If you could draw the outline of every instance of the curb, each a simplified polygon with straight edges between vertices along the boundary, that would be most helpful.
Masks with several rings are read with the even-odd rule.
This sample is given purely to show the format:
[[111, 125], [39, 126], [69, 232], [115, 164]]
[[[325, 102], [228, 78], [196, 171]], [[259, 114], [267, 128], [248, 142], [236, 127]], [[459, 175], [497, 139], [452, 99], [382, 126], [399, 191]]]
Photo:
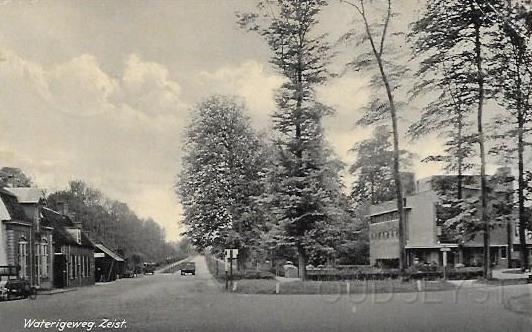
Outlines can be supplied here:
[[44, 290], [40, 291], [40, 290], [37, 291], [37, 295], [53, 295], [70, 292], [75, 291], [78, 289], [76, 288], [69, 288], [65, 289], [60, 289]]

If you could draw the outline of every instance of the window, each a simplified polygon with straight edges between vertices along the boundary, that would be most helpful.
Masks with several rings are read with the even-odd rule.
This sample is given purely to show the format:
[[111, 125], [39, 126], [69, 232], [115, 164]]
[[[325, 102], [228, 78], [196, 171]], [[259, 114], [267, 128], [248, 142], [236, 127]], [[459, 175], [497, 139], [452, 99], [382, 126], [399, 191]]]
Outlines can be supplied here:
[[82, 256], [82, 273], [83, 277], [87, 277], [87, 273], [86, 264], [87, 258], [86, 256]]
[[70, 269], [70, 279], [74, 279], [75, 277], [75, 257], [76, 256], [72, 255], [70, 257], [69, 271]]
[[27, 258], [28, 254], [27, 249], [27, 244], [26, 237], [22, 236], [19, 241], [19, 255], [18, 260], [19, 258], [20, 272], [20, 277], [25, 280], [28, 276], [27, 272]]
[[44, 237], [39, 245], [40, 249], [39, 251], [41, 256], [37, 258], [40, 259], [40, 267], [41, 275], [44, 279], [48, 277], [49, 269], [49, 247], [48, 242]]
[[87, 277], [89, 277], [90, 276], [89, 271], [89, 258], [87, 255], [85, 258], [85, 272]]
[[76, 264], [77, 264], [76, 266], [77, 270], [76, 274], [78, 277], [78, 279], [81, 275], [81, 256], [76, 256], [77, 260], [76, 258]]
[[507, 249], [506, 247], [502, 247], [501, 250], [501, 258], [506, 259], [507, 257]]

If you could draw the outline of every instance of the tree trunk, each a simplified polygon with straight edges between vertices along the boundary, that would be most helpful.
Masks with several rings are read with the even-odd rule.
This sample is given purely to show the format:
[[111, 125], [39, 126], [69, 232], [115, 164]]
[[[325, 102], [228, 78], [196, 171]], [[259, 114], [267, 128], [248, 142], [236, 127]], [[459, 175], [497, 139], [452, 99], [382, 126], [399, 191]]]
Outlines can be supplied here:
[[529, 260], [526, 239], [527, 220], [525, 212], [525, 205], [524, 207], [525, 200], [524, 193], [526, 185], [526, 182], [524, 178], [524, 139], [523, 137], [525, 121], [523, 112], [523, 108], [521, 94], [521, 76], [520, 74], [521, 54], [518, 55], [517, 76], [517, 83], [516, 90], [518, 94], [517, 107], [518, 141], [518, 200], [519, 222], [520, 259], [521, 265], [521, 270], [524, 271], [529, 268]]
[[484, 246], [483, 269], [485, 279], [491, 279], [490, 239], [490, 234], [489, 221], [487, 211], [487, 193], [486, 168], [486, 162], [483, 126], [483, 113], [484, 91], [484, 77], [482, 71], [482, 61], [480, 33], [480, 18], [478, 17], [474, 21], [475, 33], [475, 51], [477, 71], [478, 97], [477, 123], [480, 158], [481, 196], [480, 214], [484, 229], [483, 244]]
[[393, 140], [393, 145], [394, 149], [393, 154], [394, 158], [393, 163], [394, 178], [396, 194], [397, 208], [399, 219], [398, 231], [399, 251], [399, 268], [402, 275], [404, 273], [406, 266], [405, 239], [405, 229], [406, 217], [404, 209], [404, 204], [402, 188], [402, 182], [400, 170], [400, 158], [399, 137], [397, 121], [397, 113], [391, 87], [384, 69], [381, 57], [377, 55], [377, 60], [382, 79], [385, 86], [390, 108], [390, 114], [392, 122]]
[[457, 170], [457, 198], [460, 202], [462, 200], [463, 192], [463, 166], [464, 156], [462, 151], [463, 147], [463, 116], [460, 109], [458, 109], [459, 114], [458, 115], [459, 119], [458, 120], [458, 147]]
[[398, 228], [399, 254], [398, 252], [400, 274], [403, 276], [406, 265], [405, 242], [405, 229], [406, 217], [404, 209], [404, 205], [402, 187], [402, 181], [400, 171], [400, 160], [399, 137], [397, 121], [397, 112], [393, 96], [393, 92], [386, 74], [383, 63], [382, 57], [384, 46], [384, 42], [390, 18], [392, 17], [391, 2], [392, 1], [388, 0], [387, 16], [384, 25], [380, 43], [380, 49], [378, 50], [374, 40], [370, 26], [366, 16], [363, 1], [360, 2], [361, 7], [355, 6], [362, 18], [364, 22], [366, 34], [369, 40], [375, 59], [377, 62], [382, 81], [385, 87], [390, 109], [390, 115], [392, 123], [394, 156], [393, 167], [396, 194], [398, 217], [399, 215]]
[[[301, 143], [302, 137], [301, 118], [302, 114], [303, 98], [304, 91], [303, 90], [303, 64], [302, 41], [302, 37], [300, 33], [300, 47], [298, 51], [297, 82], [297, 98], [296, 103], [295, 126], [295, 138], [298, 145], [296, 150], [297, 166], [297, 176], [299, 177], [303, 176], [303, 146]], [[298, 240], [297, 246], [299, 275], [302, 280], [306, 280], [306, 260], [305, 251], [303, 246]], [[304, 230], [301, 234], [297, 234], [297, 236], [304, 236]], [[303, 220], [299, 222], [306, 222]], [[300, 229], [304, 228], [298, 227]]]

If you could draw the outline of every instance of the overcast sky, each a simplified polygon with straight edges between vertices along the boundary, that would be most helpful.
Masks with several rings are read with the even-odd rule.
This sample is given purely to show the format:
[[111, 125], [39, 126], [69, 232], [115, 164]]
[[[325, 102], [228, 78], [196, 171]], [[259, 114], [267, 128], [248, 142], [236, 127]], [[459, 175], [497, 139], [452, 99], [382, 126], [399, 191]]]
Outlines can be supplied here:
[[[203, 98], [215, 93], [238, 95], [245, 99], [256, 128], [266, 128], [274, 105], [272, 99], [273, 92], [283, 81], [268, 64], [269, 52], [262, 40], [255, 35], [241, 31], [235, 23], [235, 11], [247, 11], [254, 8], [254, 0], [98, 1], [5, 1], [0, 1], [0, 165], [19, 167], [33, 178], [36, 184], [51, 191], [64, 188], [71, 179], [82, 179], [103, 191], [109, 197], [127, 202], [141, 217], [152, 217], [166, 228], [168, 239], [175, 239], [179, 231], [180, 208], [173, 189], [181, 155], [181, 137], [190, 107]], [[356, 128], [354, 122], [360, 114], [359, 108], [367, 101], [369, 93], [364, 87], [367, 78], [358, 73], [335, 79], [317, 91], [320, 100], [336, 108], [338, 113], [326, 122], [328, 140], [342, 159], [348, 163], [354, 157], [347, 152], [355, 142], [368, 135], [368, 130]], [[325, 10], [322, 16], [322, 29], [330, 32], [333, 40], [346, 30], [354, 15], [350, 8], [336, 3]], [[416, 152], [422, 156], [438, 149], [433, 139], [414, 146]], [[402, 11], [408, 8], [404, 21], [416, 14], [417, 0], [401, 0]], [[419, 177], [436, 171], [434, 167], [416, 167]], [[341, 66], [341, 59], [334, 64]]]

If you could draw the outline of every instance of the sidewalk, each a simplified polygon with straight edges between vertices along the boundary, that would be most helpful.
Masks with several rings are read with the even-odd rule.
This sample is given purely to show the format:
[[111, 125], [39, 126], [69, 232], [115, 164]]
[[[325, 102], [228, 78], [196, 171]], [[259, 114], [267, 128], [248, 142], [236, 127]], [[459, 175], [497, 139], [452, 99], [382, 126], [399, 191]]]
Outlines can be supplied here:
[[49, 289], [37, 290], [37, 295], [52, 295], [69, 292], [78, 290], [76, 289], [78, 288], [59, 288], [55, 289]]
[[510, 279], [525, 279], [528, 277], [528, 273], [524, 273], [519, 270], [521, 269], [504, 269], [500, 270], [493, 270], [492, 274], [495, 279], [507, 280]]

